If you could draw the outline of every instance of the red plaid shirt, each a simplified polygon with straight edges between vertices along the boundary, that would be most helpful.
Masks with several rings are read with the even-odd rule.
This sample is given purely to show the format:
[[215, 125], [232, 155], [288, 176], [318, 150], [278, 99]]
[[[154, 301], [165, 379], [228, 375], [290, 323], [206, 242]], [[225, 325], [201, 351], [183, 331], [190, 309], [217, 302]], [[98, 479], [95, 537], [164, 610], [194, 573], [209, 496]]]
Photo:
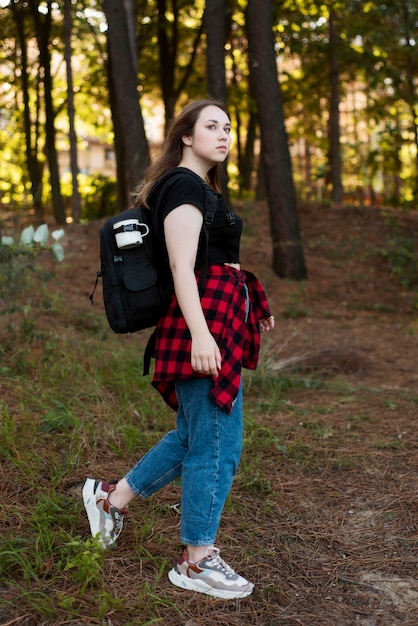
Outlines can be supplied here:
[[[241, 367], [254, 370], [258, 363], [260, 344], [260, 335], [259, 320], [271, 315], [264, 289], [254, 274], [241, 270], [236, 270], [226, 265], [216, 265], [208, 267], [201, 303], [209, 328], [219, 347], [222, 358], [222, 366], [217, 377], [213, 377], [213, 385], [210, 395], [213, 401], [227, 413], [231, 413], [241, 382]], [[175, 390], [175, 380], [203, 377], [191, 368], [191, 336], [174, 294], [168, 310], [160, 320], [155, 333], [155, 367], [152, 384], [161, 394], [170, 407], [177, 411], [178, 405]], [[247, 319], [247, 303], [246, 292], [248, 288], [249, 306]]]

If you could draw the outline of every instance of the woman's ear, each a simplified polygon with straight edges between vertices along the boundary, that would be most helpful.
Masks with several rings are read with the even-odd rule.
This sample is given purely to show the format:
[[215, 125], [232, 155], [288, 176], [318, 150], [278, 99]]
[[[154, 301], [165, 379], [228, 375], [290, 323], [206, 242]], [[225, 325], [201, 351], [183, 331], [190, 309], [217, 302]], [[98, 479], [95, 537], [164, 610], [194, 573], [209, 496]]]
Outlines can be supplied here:
[[187, 146], [190, 146], [192, 142], [192, 138], [191, 136], [183, 135], [182, 138], [183, 143]]

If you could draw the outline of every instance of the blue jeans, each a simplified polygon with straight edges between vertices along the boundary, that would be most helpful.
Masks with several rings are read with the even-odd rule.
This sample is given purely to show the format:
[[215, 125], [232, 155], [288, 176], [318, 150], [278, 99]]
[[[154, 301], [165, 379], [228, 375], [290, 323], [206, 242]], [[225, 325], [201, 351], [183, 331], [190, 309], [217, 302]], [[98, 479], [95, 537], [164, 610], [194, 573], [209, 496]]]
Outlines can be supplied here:
[[125, 478], [131, 489], [140, 497], [147, 497], [178, 477], [182, 476], [181, 519], [180, 541], [186, 545], [201, 546], [214, 544], [224, 504], [231, 487], [241, 456], [243, 435], [242, 412], [242, 387], [240, 390], [230, 415], [221, 410], [209, 397], [212, 382], [210, 378], [176, 381], [176, 392], [180, 407], [177, 414], [177, 429], [168, 433], [132, 468]]

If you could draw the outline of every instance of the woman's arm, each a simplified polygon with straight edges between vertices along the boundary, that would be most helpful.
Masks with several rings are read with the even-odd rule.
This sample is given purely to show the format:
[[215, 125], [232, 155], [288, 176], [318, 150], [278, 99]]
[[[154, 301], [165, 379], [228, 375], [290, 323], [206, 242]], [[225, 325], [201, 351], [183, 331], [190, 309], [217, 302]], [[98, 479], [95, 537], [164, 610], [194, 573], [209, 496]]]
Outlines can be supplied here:
[[169, 213], [164, 222], [164, 230], [171, 271], [173, 276], [175, 293], [181, 310], [191, 334], [192, 341], [191, 358], [191, 365], [195, 371], [216, 377], [221, 366], [221, 355], [215, 340], [209, 330], [202, 309], [194, 270], [203, 218], [201, 211], [193, 205], [186, 204], [178, 207]]

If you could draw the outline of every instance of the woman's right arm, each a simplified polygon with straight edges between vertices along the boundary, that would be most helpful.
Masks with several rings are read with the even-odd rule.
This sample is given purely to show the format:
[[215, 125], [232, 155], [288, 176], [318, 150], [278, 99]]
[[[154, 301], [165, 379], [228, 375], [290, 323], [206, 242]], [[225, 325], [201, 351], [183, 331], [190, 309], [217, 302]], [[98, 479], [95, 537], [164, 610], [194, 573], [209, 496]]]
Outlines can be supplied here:
[[164, 230], [170, 266], [173, 277], [175, 293], [181, 310], [191, 334], [192, 341], [191, 360], [192, 367], [195, 371], [216, 377], [221, 366], [221, 355], [215, 340], [210, 332], [201, 306], [199, 293], [194, 270], [203, 218], [201, 211], [193, 205], [184, 204], [171, 211], [164, 220]]

